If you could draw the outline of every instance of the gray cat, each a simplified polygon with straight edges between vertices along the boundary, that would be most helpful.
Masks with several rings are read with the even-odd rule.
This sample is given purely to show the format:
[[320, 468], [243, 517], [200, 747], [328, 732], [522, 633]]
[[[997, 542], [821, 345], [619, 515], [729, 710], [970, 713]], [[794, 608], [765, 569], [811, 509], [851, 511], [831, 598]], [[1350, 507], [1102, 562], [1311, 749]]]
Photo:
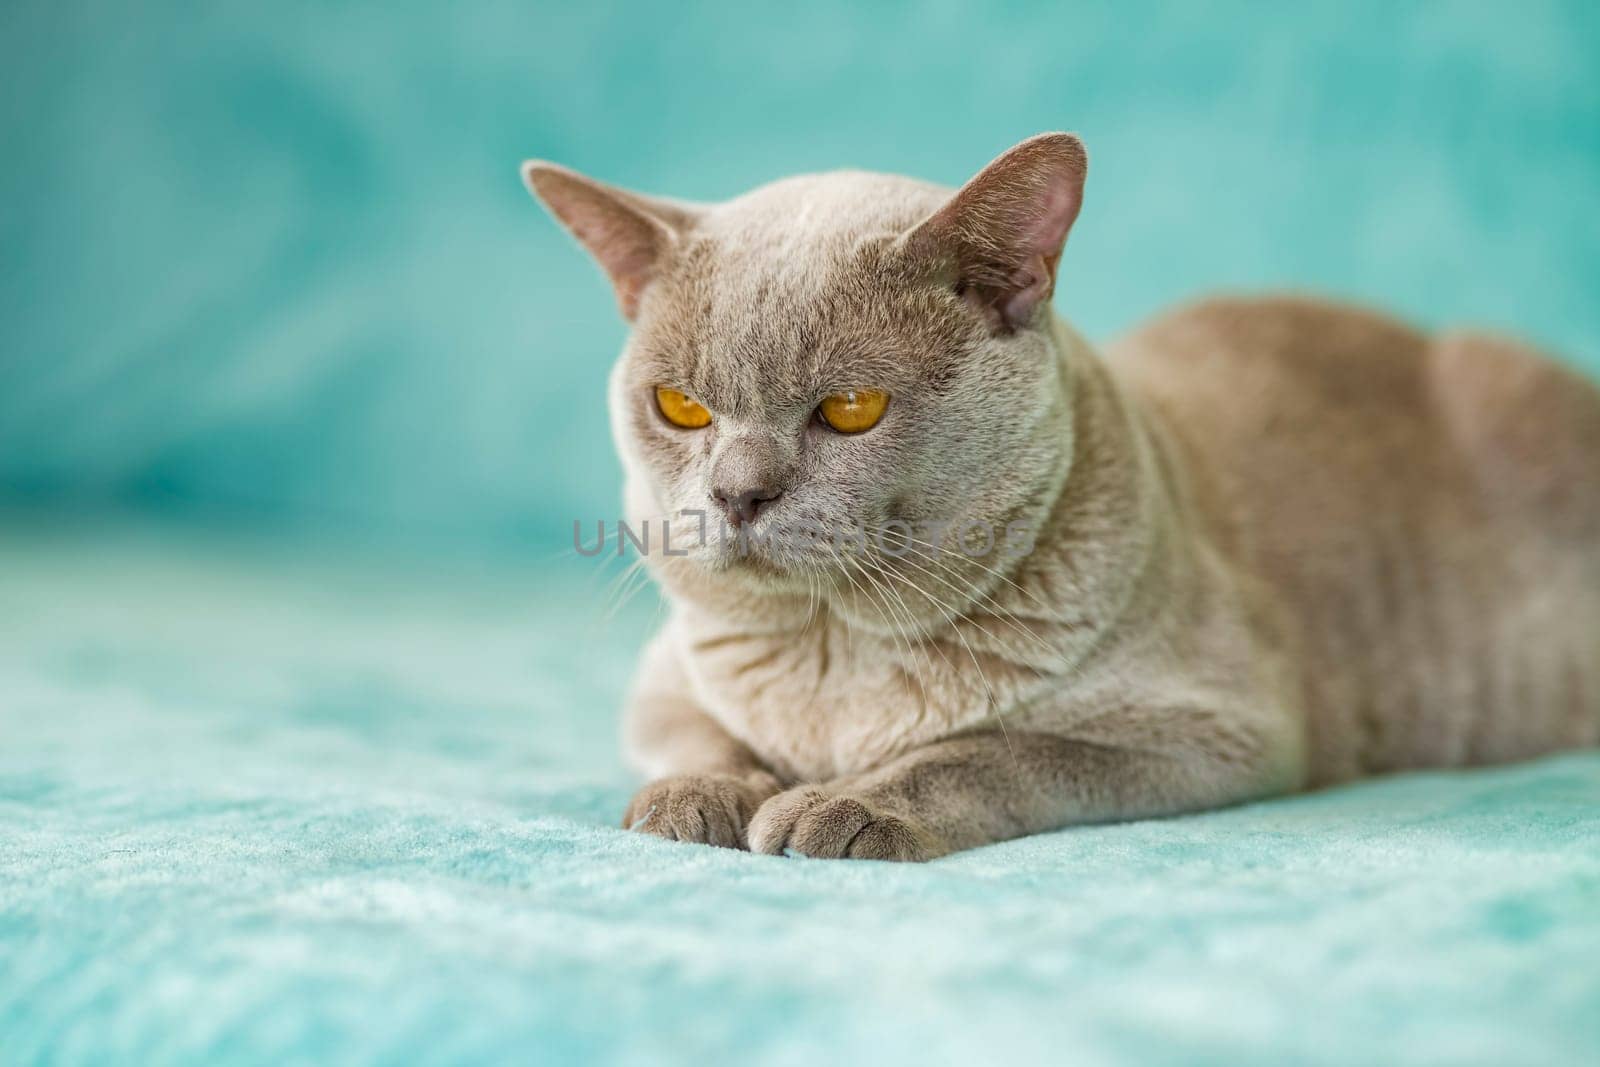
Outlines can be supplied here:
[[[1463, 331], [1427, 336], [1378, 314], [1308, 299], [1211, 299], [1164, 315], [1100, 353], [1051, 311], [1056, 265], [1081, 204], [1087, 157], [1077, 137], [1052, 132], [1015, 145], [956, 192], [905, 178], [852, 171], [791, 178], [713, 206], [627, 193], [542, 161], [524, 166], [527, 184], [607, 271], [633, 332], [611, 379], [611, 404], [633, 525], [709, 513], [734, 532], [649, 555], [674, 610], [645, 653], [626, 719], [630, 752], [654, 779], [630, 804], [624, 825], [667, 838], [804, 856], [916, 860], [1072, 824], [1196, 811], [1403, 768], [1513, 760], [1600, 740], [1600, 392], [1516, 342]], [[1029, 532], [1021, 550], [972, 550], [982, 531]], [[856, 531], [846, 540], [748, 537], [804, 527]]]

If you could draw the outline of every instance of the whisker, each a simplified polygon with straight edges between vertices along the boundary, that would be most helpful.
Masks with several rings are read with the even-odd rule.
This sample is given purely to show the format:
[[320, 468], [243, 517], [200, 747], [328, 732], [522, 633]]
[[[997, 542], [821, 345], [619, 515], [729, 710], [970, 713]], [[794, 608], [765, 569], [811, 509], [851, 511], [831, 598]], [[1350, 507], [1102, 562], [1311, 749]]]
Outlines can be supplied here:
[[897, 570], [880, 559], [877, 564], [916, 590], [946, 616], [950, 623], [951, 631], [963, 645], [985, 691], [989, 713], [999, 725], [1014, 766], [1018, 766], [1015, 749], [1010, 740], [999, 702], [975, 653], [956, 620], [946, 612], [941, 602]]
[[[912, 640], [912, 631], [920, 631], [914, 614], [899, 592], [894, 587], [887, 574], [883, 574], [880, 568], [880, 574], [885, 579], [883, 584], [888, 596], [892, 595], [899, 606], [900, 612], [909, 623], [910, 628], [907, 632], [908, 642]], [[954, 673], [954, 666], [937, 643], [929, 640], [927, 635], [918, 632], [915, 640], [918, 647], [923, 650], [924, 664], [931, 668], [932, 664], [925, 650], [930, 643], [943, 658]], [[870, 578], [870, 573], [863, 569], [863, 573]]]
[[[982, 562], [977, 558], [963, 553], [963, 558], [980, 571], [999, 580], [1033, 602], [1043, 613], [1044, 619], [1066, 626], [1083, 626], [1082, 620], [1063, 619], [1059, 617], [1058, 608], [1048, 604], [1032, 592], [1019, 584], [1003, 571]], [[909, 544], [932, 550], [932, 557], [943, 557], [943, 548], [913, 536], [908, 537]], [[880, 532], [882, 528], [878, 528], [870, 532]]]
[[648, 572], [645, 568], [646, 558], [641, 556], [630, 564], [611, 584], [599, 623], [602, 628], [613, 621], [625, 605], [650, 584]]
[[[1046, 641], [988, 593], [960, 586], [913, 558], [897, 557], [898, 562], [908, 564], [957, 594], [973, 598], [973, 603], [986, 604], [988, 614], [992, 615], [1032, 642], [1050, 659], [1061, 657], [1060, 651]], [[944, 569], [945, 573], [958, 577], [962, 577], [950, 564], [919, 551], [918, 557]], [[998, 640], [996, 636], [984, 629], [967, 612], [962, 612], [961, 617], [976, 625], [994, 640]]]
[[908, 662], [914, 664], [915, 660], [912, 650], [909, 636], [902, 629], [899, 618], [894, 612], [879, 584], [864, 567], [857, 572], [879, 593], [879, 597], [873, 599], [873, 603], [880, 603], [886, 621], [890, 625], [891, 634], [903, 649]]

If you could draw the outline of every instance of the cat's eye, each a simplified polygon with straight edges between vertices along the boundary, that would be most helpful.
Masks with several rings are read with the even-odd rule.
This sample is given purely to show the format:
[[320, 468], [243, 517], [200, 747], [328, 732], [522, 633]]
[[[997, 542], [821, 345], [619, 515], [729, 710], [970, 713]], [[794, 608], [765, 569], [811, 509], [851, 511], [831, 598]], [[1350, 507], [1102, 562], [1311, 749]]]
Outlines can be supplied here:
[[822, 419], [835, 431], [845, 434], [861, 433], [875, 426], [883, 416], [890, 398], [888, 393], [878, 390], [863, 389], [848, 391], [826, 397], [819, 406], [818, 411]]
[[658, 386], [655, 391], [657, 406], [662, 415], [669, 423], [684, 429], [698, 429], [709, 425], [712, 420], [711, 413], [702, 405], [681, 391], [663, 386]]

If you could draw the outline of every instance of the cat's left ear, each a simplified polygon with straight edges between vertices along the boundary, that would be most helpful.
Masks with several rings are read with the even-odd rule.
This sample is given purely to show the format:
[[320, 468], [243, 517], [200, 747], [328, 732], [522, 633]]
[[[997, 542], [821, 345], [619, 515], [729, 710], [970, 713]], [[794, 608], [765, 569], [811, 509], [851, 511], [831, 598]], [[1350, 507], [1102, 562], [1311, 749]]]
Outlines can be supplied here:
[[983, 312], [998, 332], [1011, 332], [1030, 323], [1037, 308], [1051, 297], [1063, 245], [1081, 207], [1088, 158], [1081, 140], [1070, 133], [1046, 133], [1025, 140], [998, 157], [962, 187], [948, 203], [902, 238], [906, 251], [935, 265], [962, 296]]
[[522, 165], [522, 176], [529, 190], [591, 254], [611, 279], [623, 317], [631, 321], [635, 317], [643, 291], [656, 275], [667, 253], [698, 216], [698, 209], [691, 205], [647, 196], [611, 186], [552, 163], [532, 159]]

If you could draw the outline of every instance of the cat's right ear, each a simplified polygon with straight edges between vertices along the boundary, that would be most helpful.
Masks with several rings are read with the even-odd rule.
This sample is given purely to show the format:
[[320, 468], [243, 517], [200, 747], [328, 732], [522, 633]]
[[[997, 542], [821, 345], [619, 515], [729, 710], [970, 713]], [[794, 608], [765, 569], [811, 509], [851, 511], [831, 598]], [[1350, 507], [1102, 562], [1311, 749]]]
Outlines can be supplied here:
[[610, 277], [623, 316], [630, 321], [635, 317], [643, 291], [654, 276], [665, 253], [693, 224], [698, 214], [693, 206], [651, 197], [610, 186], [552, 163], [533, 159], [522, 164], [522, 177], [529, 190], [576, 239], [581, 242]]

